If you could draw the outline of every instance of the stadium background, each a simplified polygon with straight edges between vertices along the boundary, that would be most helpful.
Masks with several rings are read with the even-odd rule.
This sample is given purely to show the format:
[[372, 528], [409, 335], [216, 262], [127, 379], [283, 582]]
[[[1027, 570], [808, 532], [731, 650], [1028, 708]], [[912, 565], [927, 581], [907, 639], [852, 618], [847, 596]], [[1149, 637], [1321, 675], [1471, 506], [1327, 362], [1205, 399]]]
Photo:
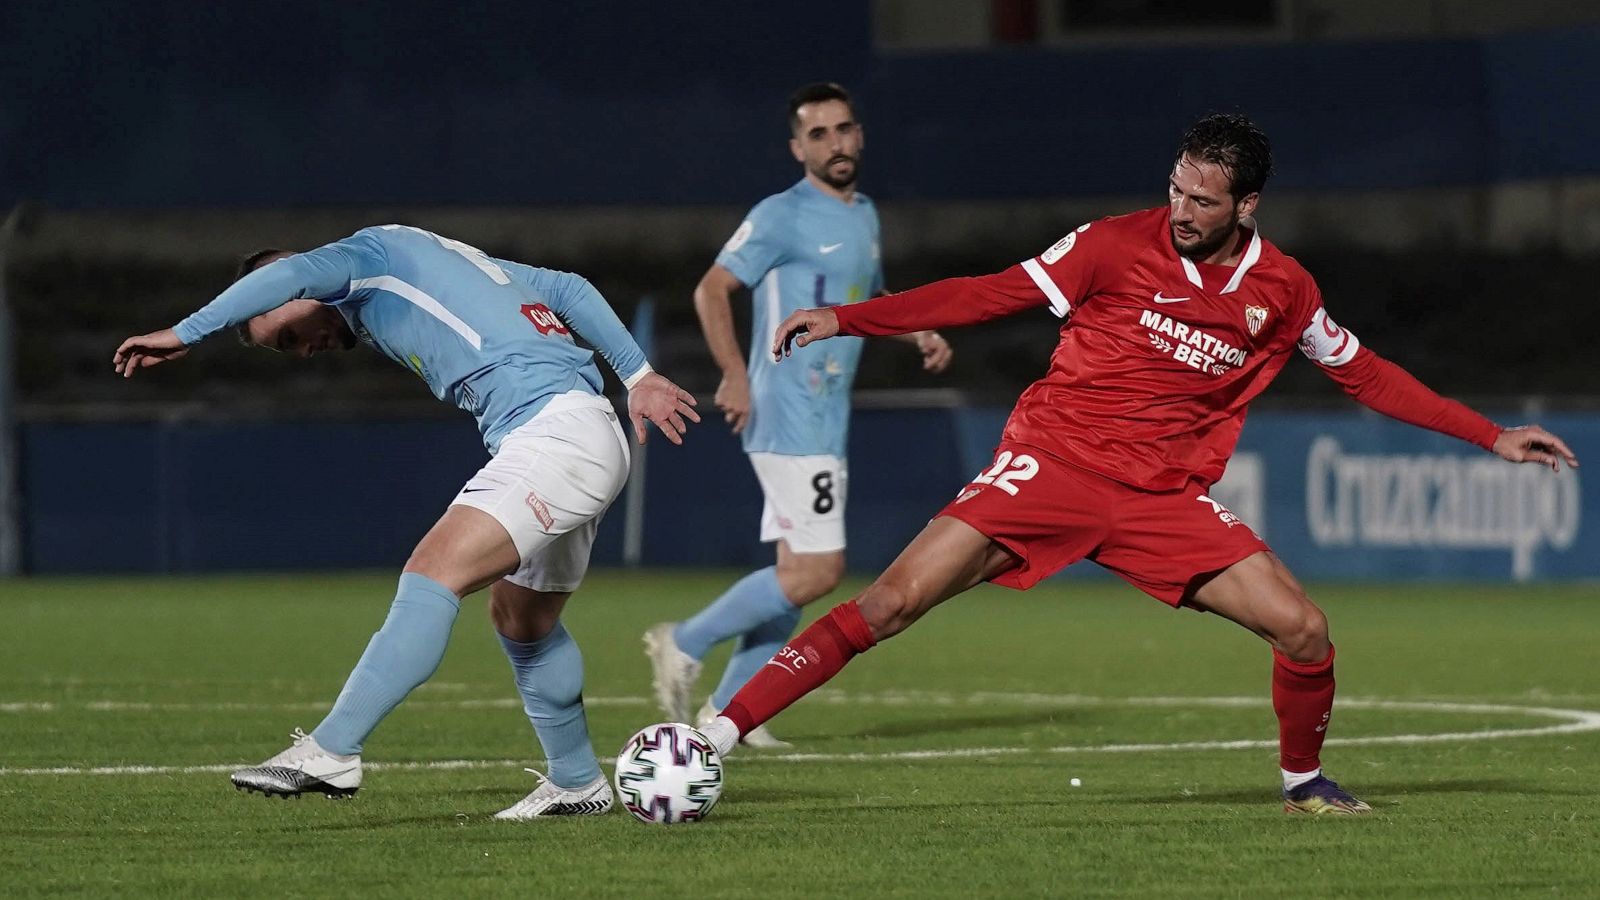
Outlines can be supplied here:
[[[709, 403], [716, 379], [688, 301], [693, 284], [750, 204], [794, 181], [781, 107], [789, 89], [812, 79], [836, 79], [856, 91], [869, 138], [862, 188], [880, 202], [891, 286], [994, 270], [1039, 251], [1082, 220], [1159, 203], [1173, 143], [1186, 121], [1210, 109], [1244, 109], [1273, 136], [1278, 172], [1263, 201], [1263, 232], [1312, 269], [1339, 321], [1436, 388], [1511, 422], [1538, 417], [1590, 456], [1600, 437], [1593, 289], [1600, 271], [1600, 123], [1578, 105], [1600, 57], [1600, 11], [1560, 2], [1236, 2], [1192, 28], [1179, 4], [1101, 0], [944, 2], [818, 0], [801, 6], [706, 3], [497, 4], [470, 15], [359, 4], [11, 4], [0, 15], [0, 72], [20, 90], [0, 110], [0, 204], [9, 209], [3, 255], [10, 339], [0, 343], [7, 378], [0, 571], [30, 573], [395, 568], [483, 454], [471, 426], [374, 353], [295, 361], [212, 342], [184, 363], [126, 383], [111, 376], [107, 357], [121, 337], [170, 324], [221, 289], [237, 256], [258, 246], [308, 247], [380, 221], [418, 224], [514, 259], [582, 272], [651, 337], [653, 362]], [[1311, 365], [1295, 362], [1257, 409], [1222, 494], [1307, 577], [1589, 578], [1600, 574], [1600, 530], [1584, 516], [1600, 499], [1579, 475], [1513, 471], [1469, 448], [1358, 413]], [[902, 347], [873, 346], [864, 358], [851, 445], [851, 566], [879, 568], [987, 457], [1004, 411], [1054, 347], [1055, 323], [1043, 313], [952, 334], [957, 364], [939, 379], [924, 378]], [[769, 558], [754, 536], [760, 497], [734, 440], [713, 416], [677, 448], [652, 446], [636, 493], [606, 518], [599, 564], [742, 566]]]
[[[660, 831], [621, 815], [510, 824], [491, 820], [542, 765], [483, 602], [464, 602], [444, 662], [366, 745], [367, 778], [355, 803], [273, 802], [231, 792], [226, 774], [278, 750], [288, 729], [316, 724], [391, 601], [397, 567], [484, 453], [466, 416], [433, 401], [411, 375], [366, 351], [295, 361], [217, 341], [128, 383], [109, 371], [118, 340], [172, 323], [226, 285], [238, 255], [260, 246], [308, 247], [373, 223], [410, 222], [524, 261], [584, 272], [653, 343], [653, 361], [709, 402], [716, 380], [688, 299], [693, 285], [750, 204], [799, 177], [784, 148], [783, 98], [802, 81], [835, 78], [856, 90], [869, 136], [862, 188], [880, 201], [891, 286], [1009, 266], [1089, 218], [1159, 203], [1173, 145], [1188, 118], [1217, 108], [1248, 110], [1274, 137], [1280, 166], [1261, 211], [1264, 231], [1316, 274], [1339, 321], [1431, 384], [1509, 421], [1543, 420], [1593, 466], [1600, 441], [1594, 290], [1600, 275], [1600, 125], [1592, 114], [1600, 9], [1566, 0], [1230, 0], [876, 0], [429, 4], [13, 1], [0, 15], [0, 573], [0, 635], [0, 895], [31, 896], [418, 896], [972, 897], [1593, 896], [1600, 879], [1600, 701], [1590, 646], [1600, 629], [1595, 479], [1522, 467], [1358, 410], [1308, 363], [1294, 360], [1253, 413], [1223, 496], [1279, 548], [1334, 625], [1340, 678], [1328, 772], [1374, 805], [1375, 815], [1331, 821], [1282, 814], [1265, 648], [1221, 617], [1176, 613], [1112, 579], [1050, 581], [1024, 593], [983, 585], [880, 647], [772, 723], [797, 752], [741, 751], [728, 762], [725, 797], [704, 825]], [[603, 762], [656, 713], [637, 636], [653, 623], [689, 615], [771, 553], [753, 541], [759, 499], [736, 442], [713, 416], [680, 449], [652, 441], [642, 484], [606, 517], [594, 571], [562, 618], [584, 648], [588, 720]], [[853, 592], [986, 459], [1002, 416], [1049, 356], [1058, 324], [1043, 312], [953, 334], [955, 370], [929, 380], [902, 346], [868, 347], [852, 432], [851, 575], [809, 618]]]

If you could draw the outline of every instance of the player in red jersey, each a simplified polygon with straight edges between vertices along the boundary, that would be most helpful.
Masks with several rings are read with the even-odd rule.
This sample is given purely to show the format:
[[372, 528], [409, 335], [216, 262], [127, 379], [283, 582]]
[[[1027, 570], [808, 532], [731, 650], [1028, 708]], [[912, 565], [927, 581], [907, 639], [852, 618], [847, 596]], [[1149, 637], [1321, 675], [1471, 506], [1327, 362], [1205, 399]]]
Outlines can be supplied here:
[[1322, 774], [1319, 757], [1333, 703], [1333, 652], [1325, 616], [1259, 536], [1207, 493], [1233, 451], [1249, 402], [1266, 388], [1297, 347], [1358, 401], [1391, 417], [1466, 440], [1513, 462], [1579, 464], [1562, 440], [1538, 426], [1502, 428], [1458, 402], [1440, 397], [1331, 320], [1314, 281], [1300, 265], [1264, 239], [1252, 217], [1272, 165], [1267, 137], [1243, 115], [1212, 115], [1195, 122], [1182, 139], [1170, 178], [1168, 206], [1097, 220], [1068, 234], [1038, 256], [992, 276], [950, 279], [852, 306], [797, 311], [777, 328], [773, 356], [836, 335], [887, 335], [973, 324], [1046, 304], [1065, 321], [1047, 374], [1023, 393], [1007, 423], [992, 466], [977, 476], [860, 596], [835, 608], [790, 642], [737, 694], [706, 732], [725, 753], [745, 734], [836, 674], [851, 658], [903, 630], [940, 602], [986, 580], [1022, 590], [1079, 559], [1091, 559], [1164, 603], [1220, 614], [1263, 637], [1273, 647], [1272, 704], [1278, 719], [1285, 808], [1289, 811], [1352, 814], [1371, 809]]

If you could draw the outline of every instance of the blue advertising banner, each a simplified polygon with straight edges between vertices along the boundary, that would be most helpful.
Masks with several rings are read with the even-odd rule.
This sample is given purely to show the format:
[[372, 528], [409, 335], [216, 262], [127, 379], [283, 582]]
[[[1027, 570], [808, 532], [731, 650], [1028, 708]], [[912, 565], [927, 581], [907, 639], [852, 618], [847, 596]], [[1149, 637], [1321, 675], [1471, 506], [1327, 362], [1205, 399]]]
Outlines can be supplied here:
[[[1600, 508], [1596, 485], [1584, 481], [1581, 469], [1555, 472], [1533, 465], [1513, 465], [1464, 443], [1371, 414], [1355, 412], [1320, 414], [1272, 413], [1251, 417], [1227, 474], [1211, 493], [1254, 527], [1303, 578], [1464, 579], [1600, 578], [1600, 528], [1584, 520], [1584, 508]], [[1564, 438], [1581, 457], [1600, 445], [1600, 416], [1552, 415], [1540, 423]], [[1497, 417], [1498, 421], [1517, 421], [1516, 415]]]
[[[396, 568], [485, 456], [473, 429], [462, 420], [400, 422], [144, 423], [25, 423], [21, 431], [24, 565], [27, 572], [190, 572], [251, 569]], [[1600, 578], [1600, 530], [1583, 512], [1600, 508], [1596, 485], [1581, 472], [1511, 464], [1466, 444], [1356, 410], [1337, 413], [1264, 413], [1250, 417], [1230, 469], [1210, 494], [1261, 534], [1302, 579], [1509, 580]], [[851, 426], [848, 524], [850, 567], [862, 573], [881, 571], [965, 482], [988, 466], [1008, 410], [993, 408], [859, 410]], [[625, 524], [632, 521], [644, 566], [747, 566], [768, 565], [774, 552], [757, 538], [763, 498], [735, 437], [715, 419], [693, 430], [684, 448], [655, 442], [639, 502], [616, 505], [602, 522], [592, 562], [600, 567], [624, 562]], [[1600, 414], [1543, 417], [1582, 457], [1600, 461]], [[326, 459], [333, 448], [349, 465], [334, 466], [308, 482], [305, 461]], [[1089, 563], [1070, 568], [1073, 576], [1101, 571]]]

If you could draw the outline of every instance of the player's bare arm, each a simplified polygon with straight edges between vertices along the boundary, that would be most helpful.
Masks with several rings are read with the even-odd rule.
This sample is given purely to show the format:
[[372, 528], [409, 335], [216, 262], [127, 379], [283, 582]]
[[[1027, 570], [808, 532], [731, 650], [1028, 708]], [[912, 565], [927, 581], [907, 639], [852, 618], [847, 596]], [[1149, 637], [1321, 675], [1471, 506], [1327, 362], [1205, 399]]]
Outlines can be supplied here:
[[714, 263], [699, 282], [694, 292], [694, 305], [708, 346], [723, 375], [714, 397], [714, 402], [735, 434], [741, 433], [748, 422], [750, 410], [750, 397], [746, 361], [735, 337], [731, 295], [743, 285], [729, 270]]
[[789, 315], [777, 328], [771, 350], [775, 362], [791, 354], [793, 349], [803, 347], [815, 342], [839, 335], [839, 327], [836, 313], [831, 308], [800, 309]]
[[151, 367], [162, 363], [179, 359], [187, 354], [189, 348], [181, 341], [171, 328], [131, 337], [121, 343], [113, 355], [114, 371], [125, 378], [131, 378], [138, 369]]
[[658, 373], [650, 372], [633, 385], [628, 394], [628, 410], [638, 444], [643, 445], [646, 440], [645, 420], [653, 422], [672, 443], [681, 445], [686, 426], [685, 420], [698, 423], [701, 419], [693, 407], [698, 403], [692, 395]]
[[1558, 470], [1563, 459], [1569, 467], [1575, 468], [1579, 466], [1579, 460], [1562, 439], [1538, 425], [1526, 425], [1504, 428], [1494, 442], [1492, 452], [1506, 460], [1513, 462], [1547, 465], [1554, 471]]

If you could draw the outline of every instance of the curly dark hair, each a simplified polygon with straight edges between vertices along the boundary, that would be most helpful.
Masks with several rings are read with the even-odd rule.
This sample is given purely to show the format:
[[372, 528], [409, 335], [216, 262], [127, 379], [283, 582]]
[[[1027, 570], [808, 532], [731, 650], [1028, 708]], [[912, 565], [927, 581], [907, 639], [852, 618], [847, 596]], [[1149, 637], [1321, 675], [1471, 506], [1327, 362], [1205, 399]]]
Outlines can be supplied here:
[[1272, 172], [1271, 146], [1266, 134], [1245, 115], [1237, 113], [1211, 113], [1194, 122], [1185, 132], [1178, 147], [1175, 160], [1187, 156], [1194, 160], [1210, 162], [1221, 167], [1230, 178], [1230, 192], [1236, 201], [1244, 196], [1261, 191]]

